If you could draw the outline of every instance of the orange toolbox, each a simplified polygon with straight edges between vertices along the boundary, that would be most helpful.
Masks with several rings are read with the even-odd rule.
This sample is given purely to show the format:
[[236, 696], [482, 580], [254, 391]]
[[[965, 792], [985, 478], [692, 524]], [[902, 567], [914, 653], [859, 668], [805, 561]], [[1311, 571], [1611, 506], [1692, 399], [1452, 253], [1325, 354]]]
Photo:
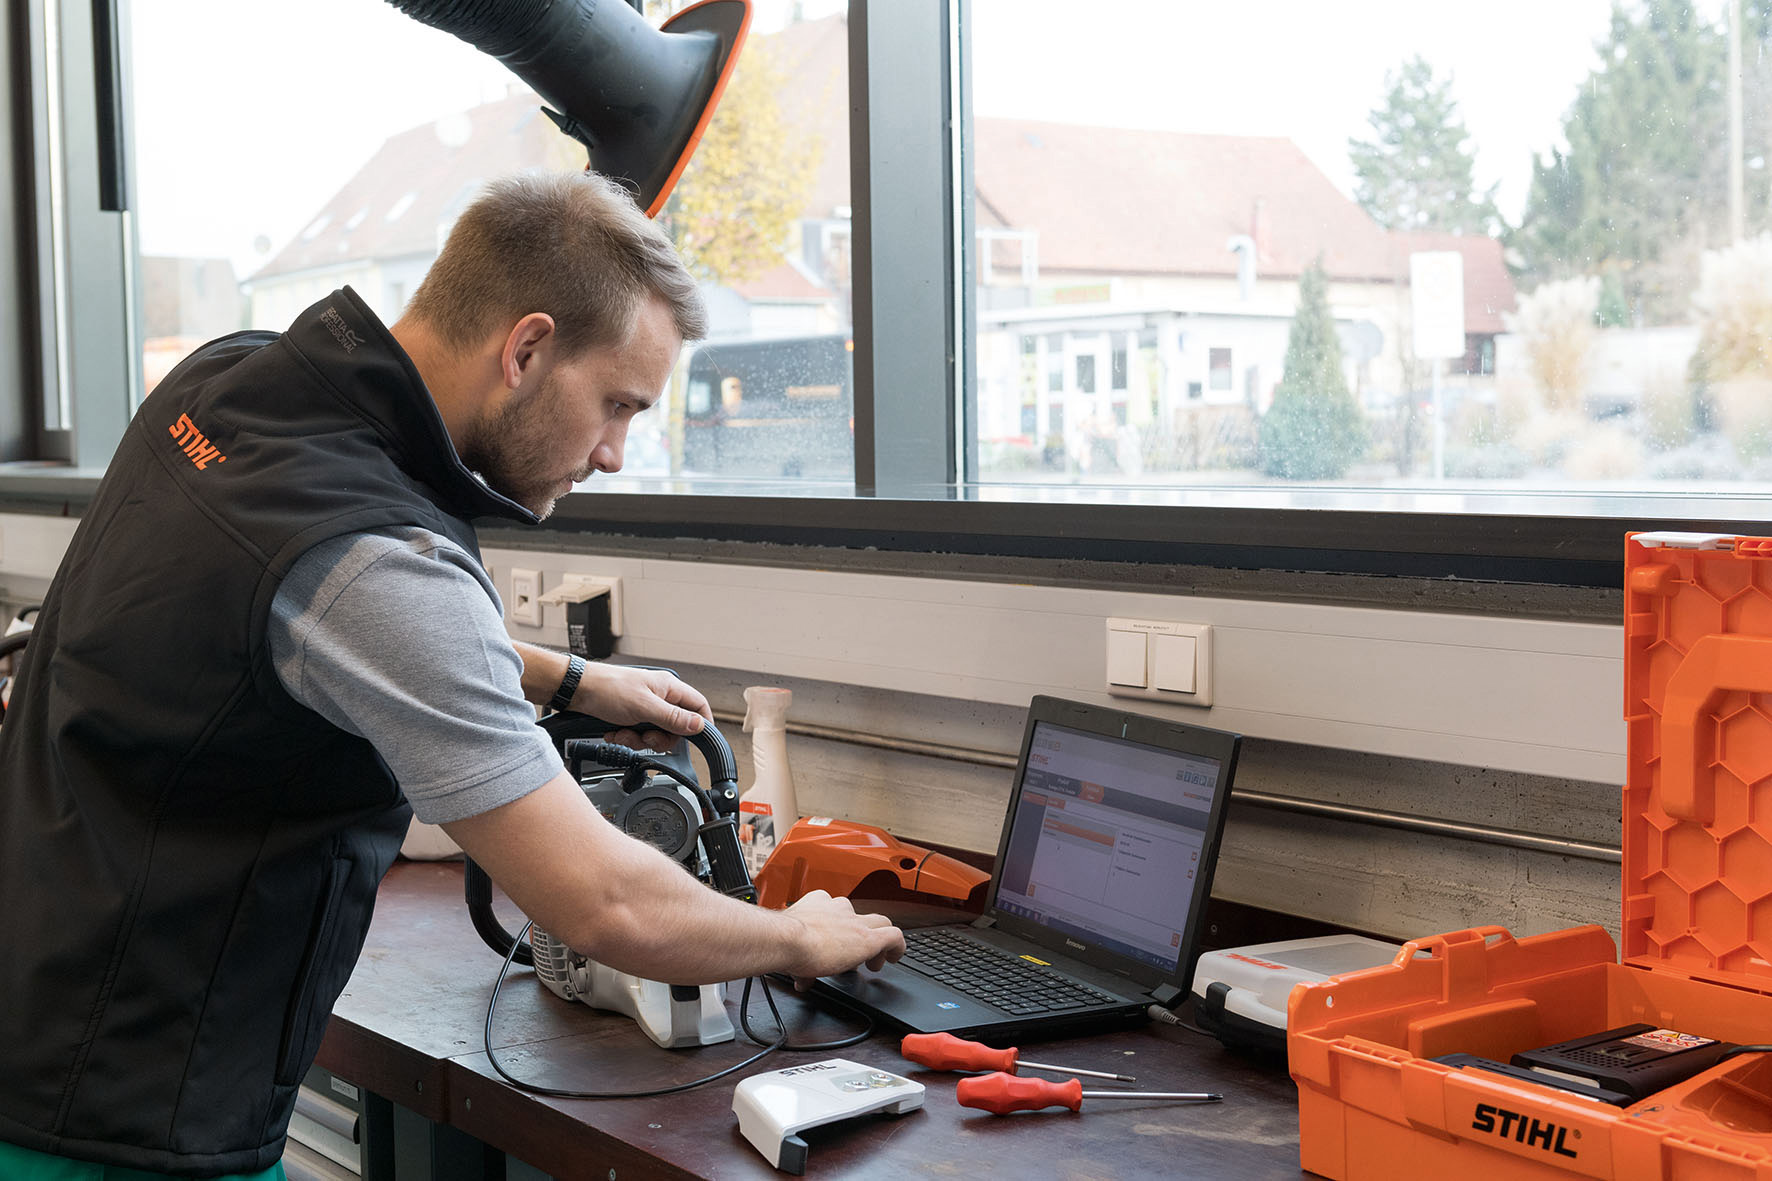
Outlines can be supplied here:
[[1623, 791], [1622, 963], [1606, 930], [1596, 924], [1517, 939], [1500, 926], [1464, 930], [1408, 942], [1391, 964], [1296, 988], [1288, 1001], [1288, 1064], [1298, 1089], [1302, 1167], [1330, 1178], [1613, 1178], [1622, 1181], [1772, 1181], [1772, 1052], [1738, 1052], [1673, 1085], [1631, 1101], [1604, 1102], [1559, 1087], [1434, 1060], [1463, 1053], [1505, 1064], [1518, 1053], [1637, 1024], [1750, 1047], [1772, 1042], [1772, 538], [1643, 533], [1626, 538], [1624, 689], [1629, 777]]

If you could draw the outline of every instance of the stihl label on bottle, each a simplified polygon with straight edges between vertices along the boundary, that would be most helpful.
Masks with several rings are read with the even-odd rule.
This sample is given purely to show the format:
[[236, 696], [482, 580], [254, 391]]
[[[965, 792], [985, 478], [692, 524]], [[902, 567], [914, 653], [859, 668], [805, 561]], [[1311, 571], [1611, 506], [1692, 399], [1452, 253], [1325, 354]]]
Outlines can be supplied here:
[[1579, 1130], [1572, 1135], [1568, 1127], [1488, 1104], [1477, 1104], [1471, 1128], [1479, 1132], [1488, 1133], [1548, 1152], [1573, 1159], [1578, 1156], [1577, 1150], [1568, 1146], [1569, 1139], [1579, 1139]]
[[739, 806], [739, 830], [741, 847], [749, 870], [753, 878], [760, 873], [774, 850], [778, 839], [771, 805], [760, 801], [741, 800]]

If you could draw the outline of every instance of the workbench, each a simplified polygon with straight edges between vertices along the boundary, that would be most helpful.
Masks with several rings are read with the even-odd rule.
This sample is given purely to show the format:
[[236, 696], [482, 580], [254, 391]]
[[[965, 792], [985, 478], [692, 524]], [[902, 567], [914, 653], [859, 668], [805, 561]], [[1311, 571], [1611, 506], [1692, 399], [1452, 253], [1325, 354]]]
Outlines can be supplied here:
[[[809, 1131], [808, 1178], [1013, 1175], [1048, 1178], [1299, 1178], [1296, 1094], [1282, 1062], [1234, 1053], [1194, 1030], [1155, 1024], [1135, 1030], [1024, 1045], [1024, 1056], [1039, 1061], [1136, 1075], [1137, 1086], [1085, 1080], [1085, 1088], [1221, 1092], [1222, 1104], [1084, 1101], [1080, 1113], [1059, 1109], [999, 1116], [961, 1107], [954, 1100], [955, 1074], [931, 1071], [903, 1060], [890, 1030], [843, 1050], [806, 1053], [778, 1051], [733, 1076], [683, 1093], [650, 1099], [553, 1099], [530, 1094], [498, 1077], [483, 1042], [487, 1003], [500, 961], [473, 930], [463, 898], [460, 862], [399, 862], [386, 877], [360, 963], [335, 1008], [317, 1064], [365, 1092], [366, 1107], [403, 1130], [397, 1161], [385, 1130], [365, 1158], [365, 1181], [551, 1176], [567, 1181], [633, 1178], [782, 1178], [739, 1133], [731, 1105], [734, 1084], [746, 1075], [839, 1056], [878, 1066], [926, 1084], [924, 1106], [901, 1117], [868, 1117]], [[666, 1086], [712, 1073], [758, 1051], [747, 1040], [687, 1050], [659, 1049], [631, 1019], [560, 1000], [517, 966], [502, 987], [492, 1041], [504, 1069], [527, 1082], [560, 1089], [617, 1090]], [[776, 1000], [795, 1041], [840, 1038], [855, 1027], [778, 985]], [[759, 991], [753, 990], [751, 1025], [767, 1041], [774, 1026]], [[501, 898], [499, 912], [514, 933], [521, 921]], [[727, 997], [736, 1022], [739, 989]]]

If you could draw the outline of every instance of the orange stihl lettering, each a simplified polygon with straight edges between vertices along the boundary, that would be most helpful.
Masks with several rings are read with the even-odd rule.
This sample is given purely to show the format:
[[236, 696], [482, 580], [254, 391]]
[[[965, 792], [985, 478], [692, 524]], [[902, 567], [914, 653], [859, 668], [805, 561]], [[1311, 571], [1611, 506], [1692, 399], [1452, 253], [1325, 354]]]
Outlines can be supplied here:
[[169, 428], [169, 433], [180, 448], [199, 470], [205, 470], [210, 462], [225, 462], [227, 457], [219, 453], [219, 449], [205, 436], [185, 414], [181, 414], [177, 422]]

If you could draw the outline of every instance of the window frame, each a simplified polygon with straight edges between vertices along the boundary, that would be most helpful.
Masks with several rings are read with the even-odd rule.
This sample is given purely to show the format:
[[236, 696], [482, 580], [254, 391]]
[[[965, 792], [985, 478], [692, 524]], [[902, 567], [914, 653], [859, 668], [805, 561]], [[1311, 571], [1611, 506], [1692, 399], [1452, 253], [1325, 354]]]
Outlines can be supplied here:
[[[1452, 489], [1362, 497], [1358, 489], [1302, 489], [1289, 496], [1294, 508], [1226, 504], [1223, 492], [1025, 487], [1019, 499], [1001, 487], [978, 484], [971, 297], [976, 259], [969, 158], [960, 134], [970, 125], [969, 0], [851, 0], [849, 15], [856, 462], [853, 487], [713, 484], [617, 479], [564, 499], [542, 534], [604, 534], [1046, 559], [1056, 566], [1079, 559], [1617, 589], [1626, 530], [1667, 529], [1749, 534], [1766, 531], [1767, 502], [1746, 496], [1676, 496], [1645, 492], [1620, 499], [1536, 492], [1528, 509], [1503, 496]], [[18, 312], [0, 317], [0, 343], [16, 393], [0, 397], [0, 461], [0, 487], [0, 501], [39, 511], [76, 512], [86, 503], [134, 408], [137, 328], [114, 293], [135, 284], [132, 215], [99, 211], [97, 153], [73, 135], [56, 157], [31, 64], [43, 56], [42, 21], [60, 16], [61, 126], [95, 126], [92, 5], [14, 5], [0, 41], [16, 149], [0, 169], [1, 265], [12, 260]], [[69, 431], [44, 430], [40, 403], [65, 371], [73, 415]], [[53, 289], [51, 191], [58, 186], [65, 204], [64, 289]], [[1397, 508], [1410, 498], [1459, 503], [1443, 512]], [[66, 366], [56, 360], [57, 324], [67, 330]]]

